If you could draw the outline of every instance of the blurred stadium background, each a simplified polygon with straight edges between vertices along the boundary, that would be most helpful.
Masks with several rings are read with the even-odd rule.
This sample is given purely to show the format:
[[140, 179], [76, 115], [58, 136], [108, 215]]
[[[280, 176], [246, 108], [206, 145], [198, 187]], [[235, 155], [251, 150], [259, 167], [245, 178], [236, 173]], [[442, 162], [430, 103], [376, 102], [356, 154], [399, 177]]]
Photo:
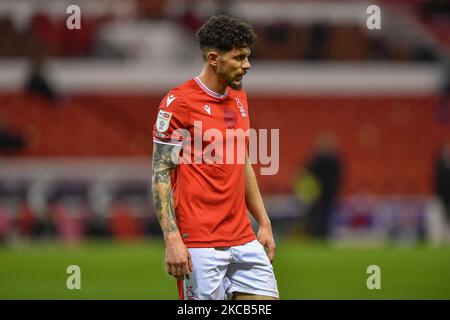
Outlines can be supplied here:
[[[244, 81], [249, 98], [252, 126], [256, 129], [280, 129], [280, 166], [277, 176], [257, 176], [277, 239], [278, 251], [275, 264], [282, 299], [450, 299], [449, 173], [450, 161], [450, 47], [450, 2], [445, 0], [331, 1], [82, 0], [0, 0], [0, 299], [177, 299], [175, 282], [165, 273], [163, 243], [150, 195], [152, 141], [151, 132], [160, 98], [172, 87], [199, 73], [202, 61], [193, 33], [213, 13], [230, 13], [252, 22], [259, 38], [252, 55], [252, 69]], [[81, 266], [83, 289], [71, 291], [66, 288], [66, 267], [72, 264]], [[368, 30], [366, 8], [372, 3], [381, 7], [381, 30]], [[81, 7], [81, 30], [68, 30], [66, 8], [73, 3]], [[366, 286], [368, 265], [380, 265], [382, 290], [369, 290]]]

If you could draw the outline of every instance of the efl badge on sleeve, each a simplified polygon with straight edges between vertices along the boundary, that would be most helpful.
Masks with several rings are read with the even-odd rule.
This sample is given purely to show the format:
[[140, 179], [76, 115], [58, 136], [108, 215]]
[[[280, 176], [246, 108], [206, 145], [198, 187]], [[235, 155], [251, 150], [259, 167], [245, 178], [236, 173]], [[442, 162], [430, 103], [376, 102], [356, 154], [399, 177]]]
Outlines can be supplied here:
[[156, 126], [158, 132], [163, 133], [167, 131], [169, 127], [170, 121], [172, 114], [171, 112], [167, 112], [162, 110], [160, 110], [158, 114]]

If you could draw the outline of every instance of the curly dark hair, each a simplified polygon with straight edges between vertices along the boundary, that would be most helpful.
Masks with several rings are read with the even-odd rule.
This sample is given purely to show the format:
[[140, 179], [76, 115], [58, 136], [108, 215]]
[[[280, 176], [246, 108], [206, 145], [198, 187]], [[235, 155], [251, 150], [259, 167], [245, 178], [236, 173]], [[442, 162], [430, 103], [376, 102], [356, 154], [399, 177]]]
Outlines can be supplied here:
[[251, 48], [256, 41], [257, 37], [251, 25], [237, 18], [222, 14], [220, 15], [214, 15], [207, 20], [204, 25], [197, 30], [196, 35], [204, 58], [206, 58], [207, 50], [212, 48], [224, 51], [229, 51], [235, 48]]

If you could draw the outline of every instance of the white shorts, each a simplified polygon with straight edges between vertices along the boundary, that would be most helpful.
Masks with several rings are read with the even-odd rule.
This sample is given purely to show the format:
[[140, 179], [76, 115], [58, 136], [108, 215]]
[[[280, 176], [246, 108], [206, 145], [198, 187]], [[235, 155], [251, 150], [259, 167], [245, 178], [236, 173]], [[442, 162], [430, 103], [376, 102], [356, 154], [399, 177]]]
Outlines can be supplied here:
[[183, 280], [183, 289], [181, 298], [187, 300], [223, 300], [234, 292], [239, 292], [257, 295], [269, 296], [279, 298], [276, 279], [274, 275], [273, 268], [262, 245], [256, 239], [243, 245], [220, 248], [189, 248], [193, 265], [193, 271], [190, 275], [190, 279]]

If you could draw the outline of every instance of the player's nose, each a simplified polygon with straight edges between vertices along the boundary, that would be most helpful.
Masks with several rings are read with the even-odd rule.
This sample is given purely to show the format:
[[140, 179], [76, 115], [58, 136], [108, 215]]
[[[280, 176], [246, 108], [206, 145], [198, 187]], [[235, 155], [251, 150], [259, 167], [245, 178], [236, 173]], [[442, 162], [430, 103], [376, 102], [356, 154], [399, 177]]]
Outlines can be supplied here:
[[243, 62], [242, 69], [243, 69], [247, 72], [251, 67], [251, 65], [248, 59], [245, 59], [244, 64]]

